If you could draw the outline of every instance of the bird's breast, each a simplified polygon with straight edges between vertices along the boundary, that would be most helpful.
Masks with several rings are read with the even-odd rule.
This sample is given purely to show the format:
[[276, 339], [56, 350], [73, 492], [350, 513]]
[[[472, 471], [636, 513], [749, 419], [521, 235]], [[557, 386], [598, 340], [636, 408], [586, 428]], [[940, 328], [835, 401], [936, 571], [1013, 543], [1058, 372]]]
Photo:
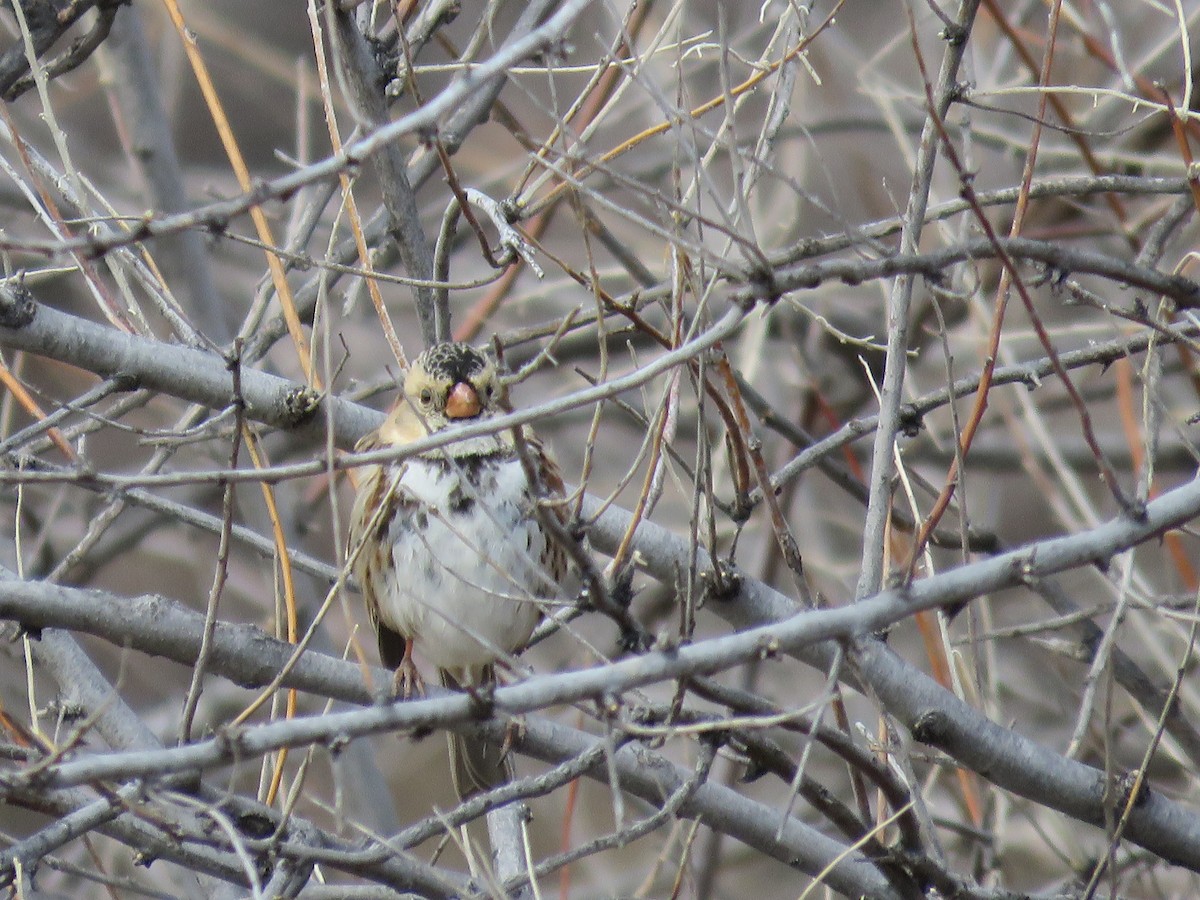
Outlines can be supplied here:
[[386, 527], [396, 577], [379, 595], [381, 619], [392, 628], [415, 639], [424, 656], [440, 668], [487, 664], [524, 646], [537, 620], [542, 599], [554, 588], [542, 565], [548, 545], [536, 517], [532, 492], [518, 459], [482, 456], [459, 459], [410, 459], [403, 463], [394, 495], [395, 510]]

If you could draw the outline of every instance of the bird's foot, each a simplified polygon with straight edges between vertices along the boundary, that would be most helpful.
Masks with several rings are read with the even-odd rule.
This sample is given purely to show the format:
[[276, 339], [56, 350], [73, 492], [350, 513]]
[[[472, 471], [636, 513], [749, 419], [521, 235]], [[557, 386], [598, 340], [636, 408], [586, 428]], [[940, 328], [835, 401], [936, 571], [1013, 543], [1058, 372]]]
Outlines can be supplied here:
[[411, 699], [414, 693], [422, 698], [426, 696], [425, 683], [412, 658], [407, 654], [395, 671], [393, 681], [393, 696], [406, 700]]

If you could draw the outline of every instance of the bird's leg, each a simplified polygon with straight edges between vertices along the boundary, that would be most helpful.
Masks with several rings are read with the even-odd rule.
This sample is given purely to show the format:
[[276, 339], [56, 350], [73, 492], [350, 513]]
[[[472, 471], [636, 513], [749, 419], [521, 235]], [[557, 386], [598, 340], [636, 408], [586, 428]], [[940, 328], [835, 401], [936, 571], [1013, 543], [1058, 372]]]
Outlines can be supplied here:
[[527, 728], [525, 717], [523, 714], [514, 714], [507, 722], [501, 747], [501, 754], [502, 758], [508, 756], [515, 741], [523, 738]]
[[[524, 715], [519, 713], [511, 715], [506, 725], [501, 747], [501, 758], [507, 758], [515, 741], [523, 737], [527, 727]], [[489, 685], [490, 689], [488, 699], [489, 703], [494, 703], [491, 695], [497, 687], [509, 680], [504, 677], [504, 670], [497, 667], [492, 681]]]
[[405, 642], [405, 650], [400, 663], [396, 668], [393, 681], [393, 691], [395, 696], [401, 696], [406, 700], [412, 697], [414, 690], [421, 696], [425, 696], [425, 684], [412, 658], [414, 643], [413, 638], [407, 638]]

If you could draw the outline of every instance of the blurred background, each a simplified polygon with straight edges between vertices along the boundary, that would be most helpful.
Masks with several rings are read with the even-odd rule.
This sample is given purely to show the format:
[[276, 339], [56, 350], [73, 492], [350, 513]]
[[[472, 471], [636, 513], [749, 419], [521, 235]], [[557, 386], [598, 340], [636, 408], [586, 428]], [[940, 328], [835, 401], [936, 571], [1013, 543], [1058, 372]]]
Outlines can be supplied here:
[[[1192, 275], [1194, 210], [1185, 179], [1199, 133], [1191, 117], [1193, 32], [1200, 6], [1139, 3], [983, 4], [968, 34], [955, 31], [956, 5], [685, 1], [589, 4], [562, 38], [510, 66], [501, 92], [471, 115], [469, 101], [452, 104], [433, 129], [406, 130], [372, 157], [292, 190], [279, 184], [379, 126], [456, 89], [465, 61], [484, 62], [531, 28], [533, 4], [342, 3], [359, 37], [350, 52], [325, 4], [153, 1], [0, 3], [0, 246], [5, 269], [49, 307], [171, 345], [227, 353], [236, 337], [246, 365], [385, 410], [406, 360], [397, 358], [375, 301], [408, 360], [423, 348], [417, 291], [403, 276], [431, 278], [432, 247], [442, 238], [454, 335], [502, 350], [518, 408], [562, 400], [538, 425], [569, 481], [735, 562], [800, 604], [796, 581], [754, 485], [749, 446], [779, 475], [778, 505], [802, 558], [807, 587], [822, 605], [853, 602], [863, 562], [867, 478], [896, 281], [874, 263], [897, 253], [931, 95], [943, 58], [965, 40], [955, 99], [933, 140], [952, 144], [928, 178], [928, 216], [916, 250], [904, 401], [915, 403], [894, 448], [898, 476], [882, 559], [887, 584], [1060, 534], [1078, 533], [1122, 512], [1102, 478], [1098, 449], [1126, 497], [1147, 499], [1195, 476], [1196, 403], [1193, 312], [1139, 285], [1130, 272]], [[263, 427], [236, 439], [230, 411], [192, 407], [172, 391], [129, 390], [88, 368], [7, 349], [0, 413], [7, 471], [59, 471], [56, 482], [0, 478], [0, 563], [24, 578], [95, 588], [123, 598], [153, 592], [202, 613], [219, 581], [219, 618], [286, 636], [289, 603], [302, 632], [319, 613], [344, 553], [351, 489], [344, 476], [240, 483], [227, 501], [218, 478], [146, 482], [158, 508], [80, 476], [88, 471], [133, 476], [310, 461], [328, 449], [310, 437]], [[979, 597], [958, 613], [902, 622], [887, 636], [892, 649], [992, 719], [1058, 752], [1115, 774], [1140, 766], [1149, 753], [1152, 790], [1194, 807], [1197, 744], [1189, 742], [1198, 709], [1191, 679], [1198, 564], [1195, 532], [1187, 530], [1045, 583]], [[1132, 844], [992, 784], [911, 741], [870, 697], [845, 693], [849, 738], [920, 792], [930, 856], [977, 894], [1002, 890], [1080, 896], [1103, 859], [1102, 889], [1114, 897], [1192, 897], [1196, 876]], [[440, 735], [356, 740], [340, 752], [300, 748], [273, 791], [275, 757], [255, 759], [206, 775], [206, 782], [299, 814], [339, 839], [385, 836], [454, 803]], [[799, 897], [812, 879], [755, 848], [679, 818], [626, 845], [600, 849], [541, 882], [571, 897]], [[188, 667], [80, 634], [80, 643], [133, 711], [166, 746], [237, 718], [257, 693], [210, 675], [198, 694]], [[36, 870], [38, 896], [208, 896], [245, 894], [183, 862], [139, 865], [135, 847], [96, 832], [56, 847]], [[639, 800], [623, 810], [605, 783], [532, 800], [531, 859], [539, 860], [627, 827], [649, 811]], [[10, 718], [54, 745], [72, 732], [72, 710], [15, 625], [0, 657], [0, 700]], [[729, 632], [685, 574], [666, 585], [595, 554], [612, 578], [632, 577], [632, 613], [650, 635], [690, 642]], [[585, 387], [631, 373], [711, 326], [741, 292], [783, 278], [778, 296], [757, 304], [719, 351], [679, 365], [604, 403], [571, 403]], [[719, 672], [718, 680], [788, 711], [817, 713], [826, 673], [777, 658]], [[974, 418], [969, 390], [955, 404], [937, 396], [951, 382], [979, 377], [999, 328], [998, 377], [929, 548], [917, 548], [911, 522], [925, 520], [953, 469], [956, 440]], [[622, 655], [616, 627], [587, 614], [524, 657], [538, 674], [599, 664]], [[357, 594], [347, 589], [323, 615], [313, 648], [377, 664], [373, 638]], [[474, 189], [505, 205], [542, 272], [505, 258], [486, 212], [445, 233], [445, 214], [457, 189]], [[710, 775], [785, 816], [788, 781], [763, 772], [731, 744], [723, 748]], [[1006, 290], [987, 230], [1007, 236], [1028, 160], [1037, 148], [1018, 233], [1042, 249], [1012, 250], [1030, 313], [1017, 290]], [[805, 776], [860, 812], [846, 764], [820, 744], [805, 759]], [[0, 842], [37, 834], [54, 817], [13, 795], [0, 807]], [[467, 867], [453, 841], [431, 839], [411, 851], [455, 872]], [[676, 763], [696, 762], [696, 740], [682, 730], [653, 747]], [[378, 159], [404, 165], [417, 220], [398, 219], [395, 176]], [[629, 706], [662, 711], [678, 696], [672, 682], [627, 698]], [[590, 706], [543, 711], [567, 725], [603, 734]], [[329, 891], [371, 886], [353, 867], [321, 867]], [[403, 264], [406, 222], [424, 235], [426, 273]], [[764, 724], [746, 727], [778, 743], [794, 764], [805, 738]], [[132, 239], [140, 222], [203, 210], [145, 242]], [[259, 222], [215, 203], [264, 190]], [[1113, 261], [1109, 270], [1045, 263], [1053, 251]], [[1180, 673], [1174, 731], [1158, 724], [1165, 693]], [[261, 538], [220, 549], [223, 517]], [[851, 844], [805, 799], [792, 814]], [[731, 714], [726, 705], [683, 692], [695, 714]], [[181, 802], [154, 790], [143, 800], [147, 817]], [[864, 801], [873, 820], [896, 811], [871, 791]], [[319, 714], [328, 702], [300, 694], [296, 714]], [[250, 721], [286, 715], [282, 695]], [[1049, 44], [1053, 63], [1043, 92], [1038, 79]], [[99, 251], [60, 242], [98, 235]], [[1063, 362], [1076, 396], [1048, 368]], [[81, 747], [100, 752], [105, 742], [88, 732]]]

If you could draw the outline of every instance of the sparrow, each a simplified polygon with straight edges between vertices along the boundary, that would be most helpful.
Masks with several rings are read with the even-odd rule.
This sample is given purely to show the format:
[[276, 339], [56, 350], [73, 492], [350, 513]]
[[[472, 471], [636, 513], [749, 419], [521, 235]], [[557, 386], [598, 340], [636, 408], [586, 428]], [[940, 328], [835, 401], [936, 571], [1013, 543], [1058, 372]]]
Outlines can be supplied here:
[[[548, 603], [558, 595], [568, 569], [565, 549], [543, 525], [538, 508], [562, 520], [563, 481], [557, 466], [528, 426], [517, 439], [512, 429], [468, 437], [392, 462], [367, 468], [358, 486], [347, 548], [375, 631], [382, 663], [396, 672], [396, 690], [407, 697], [424, 686], [413, 660], [414, 646], [437, 669], [442, 686], [476, 693], [496, 683], [495, 664], [523, 650]], [[492, 360], [466, 343], [448, 342], [434, 345], [417, 357], [405, 374], [401, 396], [380, 428], [360, 441], [357, 450], [405, 446], [430, 435], [440, 435], [502, 415], [508, 408], [505, 387]], [[449, 733], [452, 779], [461, 800], [510, 780], [513, 770], [503, 742]]]

